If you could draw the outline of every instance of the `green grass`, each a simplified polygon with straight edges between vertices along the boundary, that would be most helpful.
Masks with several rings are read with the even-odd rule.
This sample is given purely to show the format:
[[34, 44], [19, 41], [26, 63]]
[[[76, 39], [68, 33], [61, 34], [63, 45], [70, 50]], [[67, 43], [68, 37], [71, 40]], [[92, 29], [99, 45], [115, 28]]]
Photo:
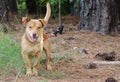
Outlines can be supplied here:
[[40, 74], [39, 75], [46, 78], [53, 79], [57, 79], [66, 78], [68, 76], [66, 74], [62, 72], [55, 71], [53, 72], [48, 72], [50, 73], [44, 72], [40, 72]]
[[14, 73], [16, 73], [21, 70], [22, 70], [23, 64], [24, 66], [21, 54], [21, 48], [19, 43], [10, 36], [1, 32], [0, 33], [0, 71], [4, 72], [5, 73], [9, 73], [11, 69], [12, 71], [13, 69]]
[[[20, 70], [22, 73], [26, 73], [24, 72], [26, 71], [24, 67], [25, 67], [24, 64], [21, 53], [21, 50], [20, 43], [15, 40], [14, 38], [7, 34], [5, 34], [1, 32], [0, 33], [0, 73], [2, 73], [7, 74], [13, 72], [11, 73], [17, 74]], [[56, 71], [52, 72], [49, 72], [49, 73], [45, 71], [41, 72], [39, 72], [39, 75], [42, 76], [46, 78], [55, 79], [66, 78], [67, 76], [65, 73]], [[57, 56], [56, 55], [55, 60], [67, 60], [71, 61], [71, 58], [66, 56], [65, 57], [63, 56]], [[46, 60], [43, 56], [43, 59], [41, 59], [40, 64], [42, 64], [46, 65], [45, 62], [46, 64]], [[42, 81], [45, 82], [47, 81]]]

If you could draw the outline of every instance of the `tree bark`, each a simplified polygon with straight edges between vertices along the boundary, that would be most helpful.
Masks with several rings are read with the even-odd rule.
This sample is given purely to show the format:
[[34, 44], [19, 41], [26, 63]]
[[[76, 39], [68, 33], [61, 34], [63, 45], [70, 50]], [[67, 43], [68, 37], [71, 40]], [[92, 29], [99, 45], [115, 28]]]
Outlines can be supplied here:
[[81, 9], [81, 5], [80, 7], [81, 3], [80, 5], [80, 0], [73, 0], [71, 3], [71, 14], [75, 16], [79, 16], [80, 12], [79, 12]]
[[80, 26], [77, 28], [80, 30], [84, 30], [82, 29], [87, 30], [94, 31], [106, 34], [110, 32], [110, 31], [114, 31], [118, 30], [117, 31], [119, 30], [116, 25], [118, 24], [119, 18], [119, 9], [118, 9], [120, 1], [118, 0], [80, 0], [80, 4], [82, 4], [81, 7], [80, 15], [81, 17]]
[[17, 13], [18, 11], [17, 4], [16, 0], [2, 0], [5, 1], [9, 11], [12, 13]]
[[5, 21], [9, 22], [9, 18], [8, 17], [9, 11], [8, 7], [7, 2], [6, 0], [0, 0], [0, 22], [7, 22]]
[[35, 9], [37, 9], [36, 4], [36, 0], [26, 0], [27, 10], [29, 14], [36, 14], [37, 10]]

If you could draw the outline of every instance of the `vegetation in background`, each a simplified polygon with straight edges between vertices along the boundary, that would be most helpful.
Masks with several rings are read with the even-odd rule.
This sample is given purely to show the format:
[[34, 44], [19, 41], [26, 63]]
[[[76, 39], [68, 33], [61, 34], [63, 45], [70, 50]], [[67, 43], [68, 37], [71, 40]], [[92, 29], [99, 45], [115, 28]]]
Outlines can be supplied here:
[[19, 0], [18, 4], [19, 2], [18, 7], [18, 12], [21, 16], [25, 15], [27, 11], [26, 7], [26, 3], [25, 0]]
[[21, 52], [20, 44], [10, 36], [5, 34], [1, 32], [0, 33], [1, 37], [0, 35], [0, 71], [3, 72], [8, 73], [12, 71], [16, 74], [17, 73], [19, 72], [17, 71], [21, 71], [24, 64], [22, 59]]
[[[59, 3], [59, 0], [50, 0], [51, 4], [56, 5], [60, 4]], [[72, 2], [72, 0], [61, 0], [61, 4], [63, 4], [69, 1], [70, 2]]]
[[[7, 24], [0, 24], [0, 32], [4, 32], [6, 33], [11, 29], [9, 28], [8, 28]], [[6, 26], [5, 27], [5, 25], [6, 25]]]
[[[35, 14], [36, 12], [38, 16], [39, 15], [46, 13], [45, 9], [46, 11], [46, 2], [49, 1], [51, 5], [52, 11], [52, 17], [57, 17], [58, 16], [59, 8], [59, 0], [36, 0], [35, 2], [37, 3], [35, 4], [37, 9], [36, 10]], [[61, 9], [62, 13], [61, 11], [62, 15], [64, 15], [70, 13], [71, 8], [70, 10], [70, 2], [71, 4], [72, 0], [61, 0], [61, 4], [62, 8]], [[18, 11], [21, 16], [26, 15], [28, 8], [27, 10], [27, 5], [25, 0], [19, 0], [18, 3]]]
[[[70, 2], [71, 4], [72, 0], [61, 0], [61, 4], [60, 2], [61, 6], [61, 13], [62, 15], [66, 15], [66, 14], [70, 13], [71, 9], [70, 6]], [[59, 0], [50, 0], [51, 5], [52, 9], [52, 17], [58, 17], [59, 7]]]

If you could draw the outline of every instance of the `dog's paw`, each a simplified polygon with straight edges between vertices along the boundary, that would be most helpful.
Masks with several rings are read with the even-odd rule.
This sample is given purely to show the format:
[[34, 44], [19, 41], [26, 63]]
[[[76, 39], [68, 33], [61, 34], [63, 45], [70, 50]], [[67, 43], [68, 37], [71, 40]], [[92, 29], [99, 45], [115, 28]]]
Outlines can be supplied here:
[[31, 71], [27, 71], [26, 76], [30, 77], [31, 75], [32, 77], [32, 72]]
[[33, 75], [37, 76], [38, 74], [38, 70], [35, 68], [33, 68]]
[[52, 71], [52, 69], [51, 65], [47, 65], [47, 69], [48, 71]]

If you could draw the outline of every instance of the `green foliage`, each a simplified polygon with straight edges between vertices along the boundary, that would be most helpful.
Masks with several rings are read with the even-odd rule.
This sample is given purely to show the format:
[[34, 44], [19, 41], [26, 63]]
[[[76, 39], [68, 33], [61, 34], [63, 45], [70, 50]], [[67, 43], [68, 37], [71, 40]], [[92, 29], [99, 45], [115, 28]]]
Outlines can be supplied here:
[[38, 0], [42, 2], [40, 3], [46, 3], [51, 0]]
[[21, 70], [24, 64], [23, 63], [22, 56], [21, 55], [21, 51], [20, 44], [16, 43], [18, 42], [16, 41], [11, 37], [1, 32], [0, 33], [1, 37], [0, 35], [0, 71], [2, 72], [9, 73], [11, 70], [15, 72], [13, 73], [16, 73]]
[[77, 0], [74, 5], [74, 7], [77, 7], [75, 8], [79, 7], [79, 0]]
[[[37, 0], [37, 2], [44, 3], [48, 2], [48, 1], [53, 5], [58, 5], [59, 4], [59, 0]], [[72, 2], [72, 0], [61, 0], [61, 4], [65, 4], [63, 3], [70, 1], [68, 2]]]
[[[50, 3], [53, 5], [58, 5], [59, 4], [59, 0], [50, 0]], [[61, 0], [61, 4], [64, 4], [69, 1], [70, 2], [72, 1], [70, 0]]]
[[[53, 17], [57, 17], [58, 16], [59, 8], [58, 9], [59, 5], [58, 7], [59, 3], [59, 0], [35, 0], [36, 2], [36, 6], [37, 10], [36, 8], [37, 12], [36, 11], [37, 15], [39, 15], [46, 12], [45, 10], [46, 2], [48, 2], [49, 1], [51, 5], [52, 9], [52, 13]], [[61, 12], [62, 10], [61, 14], [64, 15], [69, 13], [70, 11], [70, 3], [74, 0], [61, 0]], [[18, 11], [21, 16], [25, 15], [27, 10], [26, 5], [26, 1], [24, 0], [19, 0], [18, 3], [19, 3], [18, 6]]]
[[[70, 13], [70, 4], [72, 0], [61, 0], [61, 13], [62, 15], [66, 15], [66, 14]], [[50, 0], [51, 5], [52, 9], [52, 17], [58, 17], [59, 7], [59, 0]]]
[[[52, 17], [58, 17], [59, 7], [59, 0], [38, 0], [36, 1], [37, 9], [37, 13], [46, 12], [44, 10], [46, 9], [42, 10], [43, 8], [42, 9], [43, 5], [45, 7], [46, 6], [46, 2], [48, 2], [49, 1], [51, 5], [52, 11]], [[69, 13], [70, 11], [70, 9], [69, 10], [68, 6], [71, 7], [69, 6], [71, 5], [67, 5], [70, 4], [72, 0], [61, 0], [61, 12], [62, 10], [61, 14], [64, 15]], [[70, 3], [68, 3], [68, 2], [69, 2]], [[66, 6], [67, 6], [68, 7], [66, 7]], [[66, 3], [67, 3], [67, 4], [66, 4]]]
[[18, 9], [18, 13], [22, 16], [26, 14], [26, 4], [25, 0], [19, 0]]

